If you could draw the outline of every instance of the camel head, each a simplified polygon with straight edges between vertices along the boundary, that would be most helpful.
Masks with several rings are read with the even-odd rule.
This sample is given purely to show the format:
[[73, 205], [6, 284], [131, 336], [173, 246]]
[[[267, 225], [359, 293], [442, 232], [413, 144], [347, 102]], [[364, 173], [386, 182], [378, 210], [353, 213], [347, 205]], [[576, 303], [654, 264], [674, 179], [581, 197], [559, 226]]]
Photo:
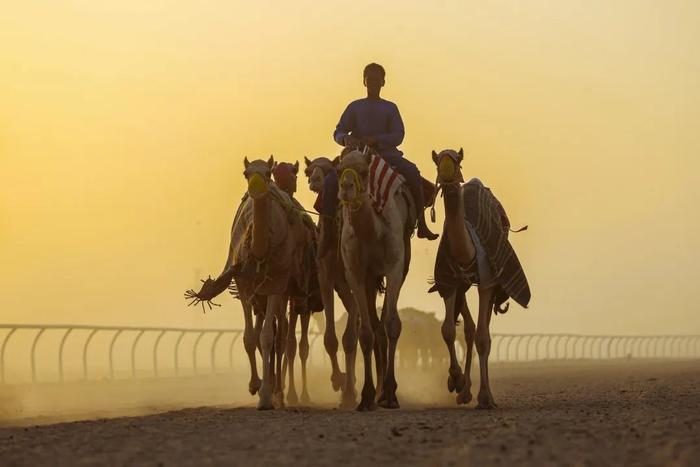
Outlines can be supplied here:
[[269, 159], [266, 161], [260, 159], [249, 162], [246, 156], [244, 160], [244, 175], [248, 183], [248, 194], [254, 199], [261, 198], [269, 193], [269, 186], [272, 181], [271, 176], [275, 163], [272, 154]]
[[371, 161], [372, 155], [368, 153], [364, 153], [358, 150], [352, 150], [342, 156], [339, 167], [340, 176], [339, 181], [339, 198], [342, 204], [346, 204], [352, 207], [359, 205], [367, 194], [368, 186], [369, 166]]
[[326, 157], [318, 157], [312, 160], [306, 157], [305, 158], [305, 174], [308, 179], [310, 190], [316, 193], [320, 193], [323, 188], [323, 182], [325, 177], [328, 173], [330, 171], [337, 167], [339, 163], [339, 158], [332, 160]]
[[450, 185], [459, 184], [464, 181], [461, 171], [461, 164], [464, 154], [462, 147], [460, 150], [456, 151], [450, 149], [442, 150], [439, 154], [432, 150], [432, 159], [436, 165], [438, 174], [437, 179], [438, 185]]
[[278, 187], [291, 196], [297, 191], [297, 176], [299, 168], [299, 163], [298, 161], [293, 164], [284, 162], [275, 163], [272, 173], [274, 180]]

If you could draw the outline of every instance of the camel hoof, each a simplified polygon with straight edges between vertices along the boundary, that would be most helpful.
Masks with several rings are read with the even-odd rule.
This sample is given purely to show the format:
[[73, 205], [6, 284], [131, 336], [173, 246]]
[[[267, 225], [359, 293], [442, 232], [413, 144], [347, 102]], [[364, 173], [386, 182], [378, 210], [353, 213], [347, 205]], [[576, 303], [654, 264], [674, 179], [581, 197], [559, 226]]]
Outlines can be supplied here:
[[361, 412], [370, 411], [374, 411], [377, 409], [377, 405], [373, 400], [367, 401], [362, 400], [358, 405], [356, 408], [356, 411]]
[[331, 379], [332, 387], [335, 392], [337, 392], [344, 386], [346, 377], [345, 373], [339, 372], [341, 373], [336, 373], [331, 375]]
[[284, 400], [284, 395], [282, 391], [276, 391], [273, 395], [273, 402], [274, 408], [280, 409], [285, 407]]
[[297, 394], [296, 391], [290, 390], [287, 395], [287, 400], [288, 404], [292, 405], [296, 405], [299, 403], [299, 399]]
[[478, 403], [475, 409], [484, 410], [492, 410], [497, 408], [497, 405], [493, 399], [491, 393], [484, 395], [480, 393], [477, 399]]
[[400, 407], [398, 400], [394, 394], [393, 396], [389, 396], [379, 403], [379, 406], [386, 409], [399, 409]]
[[467, 404], [472, 401], [472, 396], [471, 392], [467, 390], [462, 390], [464, 391], [459, 392], [457, 396], [456, 397], [456, 402], [458, 405], [463, 404]]
[[301, 403], [305, 405], [307, 405], [311, 403], [311, 400], [309, 395], [307, 391], [302, 391], [301, 399]]
[[255, 378], [257, 379], [252, 379], [249, 383], [249, 391], [251, 395], [255, 395], [259, 390], [261, 386], [261, 382], [260, 378]]
[[259, 410], [273, 410], [275, 407], [273, 403], [272, 397], [266, 397], [260, 396], [260, 399], [258, 403], [257, 408]]
[[454, 373], [450, 372], [447, 383], [449, 393], [450, 392], [459, 392], [463, 389], [466, 384], [466, 378], [464, 374], [460, 371]]
[[355, 399], [353, 398], [354, 399], [343, 400], [342, 399], [338, 407], [342, 410], [349, 410], [357, 407], [357, 403]]

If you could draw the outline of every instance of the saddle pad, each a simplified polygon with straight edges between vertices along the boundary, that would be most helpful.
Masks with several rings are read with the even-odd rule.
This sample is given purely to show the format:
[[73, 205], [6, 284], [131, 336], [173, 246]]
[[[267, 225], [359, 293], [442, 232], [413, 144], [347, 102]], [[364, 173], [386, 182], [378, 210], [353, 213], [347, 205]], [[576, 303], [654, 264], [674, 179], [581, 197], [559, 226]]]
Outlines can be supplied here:
[[377, 213], [381, 213], [388, 200], [394, 195], [396, 191], [404, 182], [404, 178], [383, 159], [380, 156], [374, 155], [370, 164], [369, 171], [369, 193], [375, 209]]

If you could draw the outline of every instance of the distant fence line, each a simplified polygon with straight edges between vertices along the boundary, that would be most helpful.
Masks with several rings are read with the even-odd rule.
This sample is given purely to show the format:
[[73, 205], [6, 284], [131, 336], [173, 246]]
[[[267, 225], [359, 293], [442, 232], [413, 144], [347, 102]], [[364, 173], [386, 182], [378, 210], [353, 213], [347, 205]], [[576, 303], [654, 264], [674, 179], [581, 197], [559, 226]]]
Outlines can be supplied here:
[[[147, 345], [143, 335], [150, 334], [150, 377], [160, 377], [164, 369], [159, 367], [158, 353], [163, 337], [171, 333], [176, 336], [171, 359], [173, 366], [168, 369], [178, 376], [184, 370], [197, 374], [201, 369], [213, 374], [224, 368], [216, 362], [217, 349], [227, 344], [228, 370], [234, 370], [234, 345], [241, 340], [243, 329], [228, 329], [71, 325], [13, 324], [0, 324], [0, 383], [6, 383], [6, 348], [14, 335], [33, 332], [29, 354], [32, 382], [38, 382], [36, 354], [37, 345], [47, 334], [58, 333], [59, 341], [55, 359], [59, 382], [64, 380], [64, 350], [69, 337], [77, 335], [76, 331], [85, 331], [81, 341], [82, 379], [88, 380], [90, 345], [98, 334], [107, 334], [109, 338], [107, 355], [102, 357], [102, 362], [107, 364], [110, 380], [118, 377], [115, 371], [115, 345], [119, 340], [130, 339], [129, 353], [130, 371], [127, 377], [137, 378], [136, 352], [138, 344]], [[565, 334], [492, 334], [492, 361], [508, 362], [544, 360], [639, 358], [700, 358], [700, 335], [616, 336]], [[439, 332], [435, 340], [422, 348], [413, 344], [417, 348], [415, 366], [427, 367], [446, 359], [446, 351]], [[195, 336], [191, 346], [192, 364], [185, 367], [179, 357], [185, 335]], [[209, 368], [198, 368], [198, 357], [203, 350], [208, 350]], [[312, 350], [322, 333], [310, 332], [310, 343]], [[200, 349], [204, 336], [212, 336], [208, 343], [208, 349]], [[398, 358], [401, 359], [401, 339]]]

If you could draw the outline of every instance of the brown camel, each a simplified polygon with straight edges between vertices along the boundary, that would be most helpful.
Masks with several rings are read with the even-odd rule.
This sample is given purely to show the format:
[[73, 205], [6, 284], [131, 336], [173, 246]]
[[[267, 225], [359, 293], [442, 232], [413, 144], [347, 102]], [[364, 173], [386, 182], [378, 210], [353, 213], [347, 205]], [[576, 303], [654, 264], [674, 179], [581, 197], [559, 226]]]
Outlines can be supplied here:
[[[357, 349], [357, 331], [349, 332], [349, 323], [342, 337], [343, 346], [346, 362], [346, 374], [341, 373], [337, 358], [338, 344], [335, 327], [334, 290], [336, 291], [349, 315], [355, 319], [351, 320], [357, 328], [356, 308], [352, 293], [345, 277], [342, 264], [342, 259], [339, 254], [339, 235], [334, 231], [325, 227], [331, 225], [336, 226], [335, 222], [327, 223], [319, 222], [320, 230], [319, 239], [327, 239], [331, 246], [323, 254], [319, 247], [318, 262], [318, 275], [325, 316], [324, 346], [330, 358], [332, 369], [331, 382], [334, 390], [342, 389], [341, 398], [341, 407], [354, 407], [356, 403], [356, 386], [354, 366]], [[310, 190], [323, 196], [323, 179], [331, 170], [336, 170], [339, 159], [331, 160], [325, 157], [318, 157], [312, 160], [305, 158], [305, 173], [308, 179]]]
[[[250, 392], [259, 394], [258, 409], [270, 409], [283, 406], [282, 379], [281, 365], [287, 326], [285, 312], [285, 307], [290, 279], [299, 272], [293, 270], [295, 253], [303, 249], [304, 233], [303, 221], [286, 193], [279, 189], [270, 179], [275, 159], [271, 156], [268, 161], [258, 160], [251, 162], [244, 160], [244, 174], [248, 182], [248, 188], [233, 222], [229, 254], [224, 270], [216, 280], [207, 279], [199, 292], [188, 291], [185, 297], [193, 299], [193, 303], [208, 302], [228, 287], [234, 281], [232, 289], [241, 301], [244, 311], [245, 320], [244, 343], [251, 367]], [[257, 372], [255, 354], [257, 343], [259, 343], [263, 364], [263, 373], [261, 384]], [[252, 321], [253, 310], [260, 317], [254, 328]]]
[[[347, 279], [357, 306], [360, 320], [359, 340], [363, 355], [365, 373], [361, 400], [356, 410], [374, 410], [376, 393], [380, 393], [378, 400], [379, 405], [386, 408], [399, 408], [399, 403], [396, 394], [397, 386], [394, 369], [394, 363], [396, 347], [401, 331], [401, 324], [397, 308], [399, 295], [410, 261], [410, 238], [416, 223], [416, 211], [403, 186], [388, 198], [381, 214], [376, 213], [370, 198], [370, 177], [369, 168], [374, 156], [357, 150], [352, 150], [343, 155], [340, 164], [339, 197], [343, 206], [343, 223], [341, 241], [341, 252]], [[376, 295], [384, 278], [386, 278], [386, 290], [381, 323], [378, 319], [376, 311]], [[372, 355], [375, 345], [375, 334], [379, 340], [376, 355], [378, 385], [381, 389], [375, 389], [372, 376]], [[354, 316], [349, 315], [347, 333], [355, 333]], [[381, 340], [383, 335], [388, 338], [388, 348]]]
[[301, 403], [306, 404], [310, 403], [307, 375], [307, 362], [310, 348], [308, 335], [311, 313], [323, 310], [318, 280], [318, 274], [316, 262], [316, 253], [317, 237], [316, 226], [308, 215], [304, 213], [304, 207], [293, 197], [297, 190], [297, 177], [299, 166], [298, 161], [293, 164], [284, 162], [277, 163], [273, 171], [273, 177], [277, 186], [287, 194], [304, 221], [304, 240], [299, 251], [294, 256], [293, 270], [298, 272], [290, 284], [288, 301], [289, 305], [289, 326], [287, 330], [287, 346], [282, 371], [283, 379], [289, 369], [289, 383], [287, 395], [287, 402], [293, 405], [297, 404], [300, 400], [296, 390], [294, 368], [297, 349], [296, 326], [298, 320], [301, 324], [301, 335], [298, 345], [301, 364], [302, 387], [301, 394]]
[[[445, 317], [442, 327], [442, 334], [449, 352], [450, 359], [448, 390], [457, 392], [457, 404], [466, 404], [472, 400], [470, 372], [474, 340], [479, 355], [480, 371], [480, 388], [477, 398], [477, 408], [492, 409], [496, 407], [490, 388], [488, 365], [491, 342], [489, 327], [492, 313], [505, 313], [508, 307], [500, 308], [501, 304], [510, 296], [523, 306], [527, 306], [530, 296], [529, 287], [516, 256], [507, 240], [508, 223], [503, 221], [505, 213], [495, 197], [476, 178], [464, 185], [460, 165], [463, 159], [463, 149], [458, 151], [444, 150], [438, 154], [433, 151], [432, 157], [437, 166], [438, 176], [438, 185], [443, 191], [445, 211], [445, 222], [435, 267], [435, 285], [430, 291], [439, 291], [445, 302]], [[455, 351], [455, 324], [459, 315], [463, 316], [466, 345], [466, 361], [463, 373], [458, 363]], [[466, 304], [466, 292], [471, 284], [478, 284], [479, 307], [478, 320], [476, 326]], [[470, 202], [466, 207], [465, 196]]]

